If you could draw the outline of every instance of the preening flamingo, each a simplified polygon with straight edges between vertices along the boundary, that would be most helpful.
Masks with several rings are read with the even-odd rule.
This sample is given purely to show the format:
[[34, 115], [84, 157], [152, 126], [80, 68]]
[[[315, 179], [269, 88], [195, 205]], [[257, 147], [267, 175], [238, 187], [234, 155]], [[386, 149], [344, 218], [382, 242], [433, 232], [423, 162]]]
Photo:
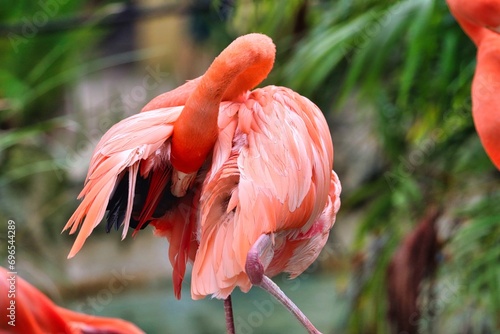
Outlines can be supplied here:
[[191, 293], [193, 299], [201, 299], [208, 295], [225, 300], [228, 331], [234, 332], [230, 309], [230, 294], [236, 286], [246, 293], [254, 285], [258, 285], [279, 299], [303, 324], [311, 332], [317, 332], [313, 325], [269, 278], [281, 272], [289, 272], [292, 278], [302, 273], [317, 257], [326, 242], [340, 204], [340, 182], [333, 170], [333, 146], [328, 126], [321, 111], [308, 99], [285, 87], [270, 86], [250, 91], [267, 77], [273, 66], [275, 55], [275, 46], [269, 37], [259, 34], [249, 34], [236, 39], [213, 62], [204, 75], [155, 98], [145, 106], [141, 112], [114, 125], [102, 138], [94, 151], [84, 188], [79, 197], [84, 199], [65, 227], [72, 233], [81, 228], [68, 257], [73, 257], [80, 249], [86, 239], [108, 211], [108, 228], [123, 226], [123, 238], [129, 227], [135, 228], [135, 232], [149, 224], [155, 227], [155, 234], [167, 237], [170, 243], [169, 256], [174, 269], [173, 276], [175, 295], [179, 298], [187, 261], [193, 261]]
[[472, 86], [472, 102], [474, 123], [483, 146], [495, 166], [500, 170], [500, 0], [477, 0], [473, 1], [461, 0], [447, 0], [451, 12], [457, 20], [462, 28], [475, 44], [477, 48], [477, 64]]
[[0, 300], [0, 305], [2, 312], [2, 320], [0, 324], [0, 333], [23, 334], [29, 333], [34, 334], [54, 333], [63, 334], [79, 334], [90, 333], [97, 334], [101, 333], [128, 334], [143, 334], [144, 332], [131, 323], [120, 319], [100, 317], [76, 312], [55, 305], [50, 299], [37, 289], [16, 274], [10, 273], [4, 268], [0, 266], [0, 292], [2, 297]]

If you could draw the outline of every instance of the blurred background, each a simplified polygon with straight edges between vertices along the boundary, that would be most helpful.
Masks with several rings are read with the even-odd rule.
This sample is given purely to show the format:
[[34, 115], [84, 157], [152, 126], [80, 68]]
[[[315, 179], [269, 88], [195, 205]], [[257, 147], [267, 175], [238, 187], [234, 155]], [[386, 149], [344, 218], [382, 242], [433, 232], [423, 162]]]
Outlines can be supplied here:
[[[204, 73], [213, 58], [237, 36], [255, 31], [270, 35], [278, 47], [274, 70], [264, 84], [286, 85], [317, 103], [329, 122], [335, 147], [335, 168], [343, 184], [342, 205], [329, 241], [316, 263], [294, 281], [282, 275], [274, 279], [323, 333], [494, 333], [500, 331], [500, 174], [486, 156], [474, 128], [471, 116], [470, 86], [475, 67], [475, 47], [457, 25], [443, 0], [357, 1], [298, 0], [86, 1], [5, 1], [0, 16], [0, 232], [2, 265], [6, 267], [8, 219], [16, 223], [16, 265], [17, 273], [46, 293], [57, 304], [91, 314], [122, 317], [137, 324], [148, 333], [211, 333], [224, 331], [223, 305], [220, 300], [191, 301], [187, 279], [180, 302], [172, 296], [167, 240], [155, 238], [149, 228], [121, 242], [119, 233], [106, 234], [100, 225], [74, 260], [66, 259], [74, 237], [60, 231], [76, 207], [93, 148], [108, 128], [128, 115], [135, 114], [153, 97]], [[235, 292], [233, 301], [237, 333], [303, 333], [298, 323], [266, 294], [254, 288], [249, 294]]]

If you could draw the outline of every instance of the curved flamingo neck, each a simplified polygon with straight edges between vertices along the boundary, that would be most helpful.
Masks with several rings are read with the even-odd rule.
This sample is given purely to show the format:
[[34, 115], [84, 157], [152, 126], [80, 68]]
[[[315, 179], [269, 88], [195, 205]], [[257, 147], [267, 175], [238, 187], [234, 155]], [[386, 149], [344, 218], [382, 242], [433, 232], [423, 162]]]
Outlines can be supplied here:
[[197, 86], [187, 100], [184, 109], [175, 124], [172, 139], [171, 162], [176, 169], [185, 173], [192, 173], [199, 169], [214, 146], [218, 133], [217, 121], [220, 102], [224, 100], [233, 100], [256, 86], [266, 78], [273, 66], [275, 55], [275, 46], [269, 37], [259, 34], [250, 34], [238, 38], [225, 49], [214, 61], [200, 80]]
[[479, 25], [474, 23], [471, 19], [464, 15], [464, 10], [467, 11], [467, 9], [463, 8], [463, 0], [447, 0], [450, 11], [453, 15], [463, 30], [469, 37], [474, 43], [477, 47], [479, 45], [481, 40], [482, 40], [482, 36], [484, 32], [484, 28]]
[[500, 83], [500, 61], [498, 57], [500, 50], [500, 8], [500, 0], [478, 0], [474, 1], [462, 0], [447, 0], [450, 10], [460, 24], [462, 28], [478, 47], [477, 64], [472, 87], [473, 116], [476, 129], [486, 152], [496, 167], [500, 170]]
[[478, 47], [486, 36], [493, 34], [500, 33], [500, 2], [497, 0], [476, 0], [472, 1], [468, 0], [447, 0], [450, 10], [464, 31]]
[[474, 43], [477, 47], [479, 46], [483, 38], [486, 29], [473, 23], [457, 14], [455, 17], [459, 23], [462, 29], [469, 37]]

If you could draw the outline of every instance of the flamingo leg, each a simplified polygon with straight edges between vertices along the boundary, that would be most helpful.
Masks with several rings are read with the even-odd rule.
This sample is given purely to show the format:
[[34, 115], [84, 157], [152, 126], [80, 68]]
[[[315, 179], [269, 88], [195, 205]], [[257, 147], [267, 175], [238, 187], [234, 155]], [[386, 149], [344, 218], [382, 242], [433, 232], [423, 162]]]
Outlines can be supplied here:
[[305, 315], [285, 293], [268, 277], [264, 274], [265, 270], [265, 266], [267, 266], [272, 258], [272, 248], [271, 246], [273, 242], [269, 235], [261, 235], [251, 248], [247, 256], [245, 268], [248, 276], [252, 284], [260, 287], [266, 291], [274, 297], [297, 318], [309, 333], [314, 334], [321, 334], [321, 332], [317, 330], [311, 322]]
[[227, 334], [235, 334], [235, 329], [233, 313], [231, 295], [230, 295], [225, 299], [224, 300], [224, 306], [226, 322], [226, 328]]

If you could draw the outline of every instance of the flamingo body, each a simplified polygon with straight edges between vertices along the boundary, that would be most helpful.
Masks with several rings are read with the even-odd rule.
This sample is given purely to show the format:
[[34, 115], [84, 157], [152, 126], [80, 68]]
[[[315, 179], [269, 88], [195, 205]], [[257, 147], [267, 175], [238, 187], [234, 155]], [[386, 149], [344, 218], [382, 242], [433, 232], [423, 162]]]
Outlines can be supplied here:
[[266, 256], [270, 259], [265, 273], [271, 276], [286, 271], [295, 277], [308, 267], [316, 258], [325, 243], [339, 207], [340, 182], [332, 170], [333, 148], [328, 128], [322, 114], [313, 103], [287, 88], [270, 86], [252, 91], [243, 102], [221, 103], [219, 120], [220, 134], [214, 149], [212, 164], [203, 183], [200, 212], [200, 246], [193, 265], [192, 298], [201, 298], [212, 293], [219, 298], [226, 298], [237, 285], [245, 291], [252, 287], [244, 269], [248, 251], [262, 234], [274, 234], [274, 244]]
[[[152, 224], [157, 235], [166, 237], [170, 241], [169, 257], [173, 267], [173, 280], [176, 297], [179, 298], [187, 261], [193, 261], [191, 295], [195, 300], [210, 295], [227, 300], [235, 287], [247, 292], [255, 283], [281, 299], [281, 293], [267, 277], [286, 271], [295, 277], [305, 270], [317, 257], [326, 242], [340, 204], [340, 182], [333, 170], [333, 146], [328, 126], [322, 113], [311, 101], [287, 88], [272, 86], [251, 90], [267, 76], [274, 62], [275, 47], [270, 38], [259, 34], [250, 34], [237, 39], [217, 57], [204, 75], [154, 99], [145, 106], [141, 112], [116, 124], [102, 137], [93, 154], [84, 188], [79, 196], [83, 200], [64, 228], [74, 233], [82, 226], [68, 257], [74, 256], [108, 210], [108, 228], [123, 225], [123, 238], [130, 226], [138, 230]], [[318, 332], [288, 298], [283, 304], [292, 311], [310, 332]]]
[[[276, 247], [273, 251], [275, 255], [267, 270], [272, 276], [286, 270], [296, 277], [312, 263], [325, 243], [340, 205], [340, 183], [332, 170], [333, 148], [324, 117], [314, 103], [286, 88], [271, 86], [251, 92], [243, 102], [221, 102], [218, 121], [220, 130], [208, 171], [201, 171], [189, 193], [174, 204], [159, 217], [153, 215], [168, 186], [172, 168], [169, 162], [173, 125], [182, 111], [181, 107], [162, 108], [140, 113], [117, 123], [104, 135], [94, 151], [85, 186], [79, 196], [83, 201], [65, 226], [73, 233], [77, 231], [77, 222], [84, 221], [68, 257], [73, 257], [81, 248], [93, 229], [103, 218], [114, 190], [119, 182], [128, 182], [126, 210], [123, 220], [125, 237], [132, 214], [155, 227], [157, 234], [167, 237], [170, 243], [169, 256], [174, 268], [174, 285], [178, 297], [187, 260], [194, 261], [192, 292], [194, 299], [213, 294], [224, 299], [237, 284], [246, 292], [251, 286], [244, 272], [245, 256], [251, 246], [262, 233], [276, 233]], [[148, 180], [152, 183], [147, 193], [140, 195], [149, 199], [141, 210], [133, 201], [138, 192], [136, 185], [138, 179]]]
[[450, 10], [466, 33], [477, 46], [477, 64], [472, 86], [472, 109], [475, 126], [484, 148], [494, 165], [500, 170], [500, 44], [500, 1], [496, 0], [467, 1], [461, 0], [447, 0]]
[[482, 46], [478, 48], [477, 61], [477, 66], [472, 85], [472, 97], [473, 117], [476, 128], [484, 148], [494, 165], [500, 170], [500, 35], [490, 35], [482, 42]]

